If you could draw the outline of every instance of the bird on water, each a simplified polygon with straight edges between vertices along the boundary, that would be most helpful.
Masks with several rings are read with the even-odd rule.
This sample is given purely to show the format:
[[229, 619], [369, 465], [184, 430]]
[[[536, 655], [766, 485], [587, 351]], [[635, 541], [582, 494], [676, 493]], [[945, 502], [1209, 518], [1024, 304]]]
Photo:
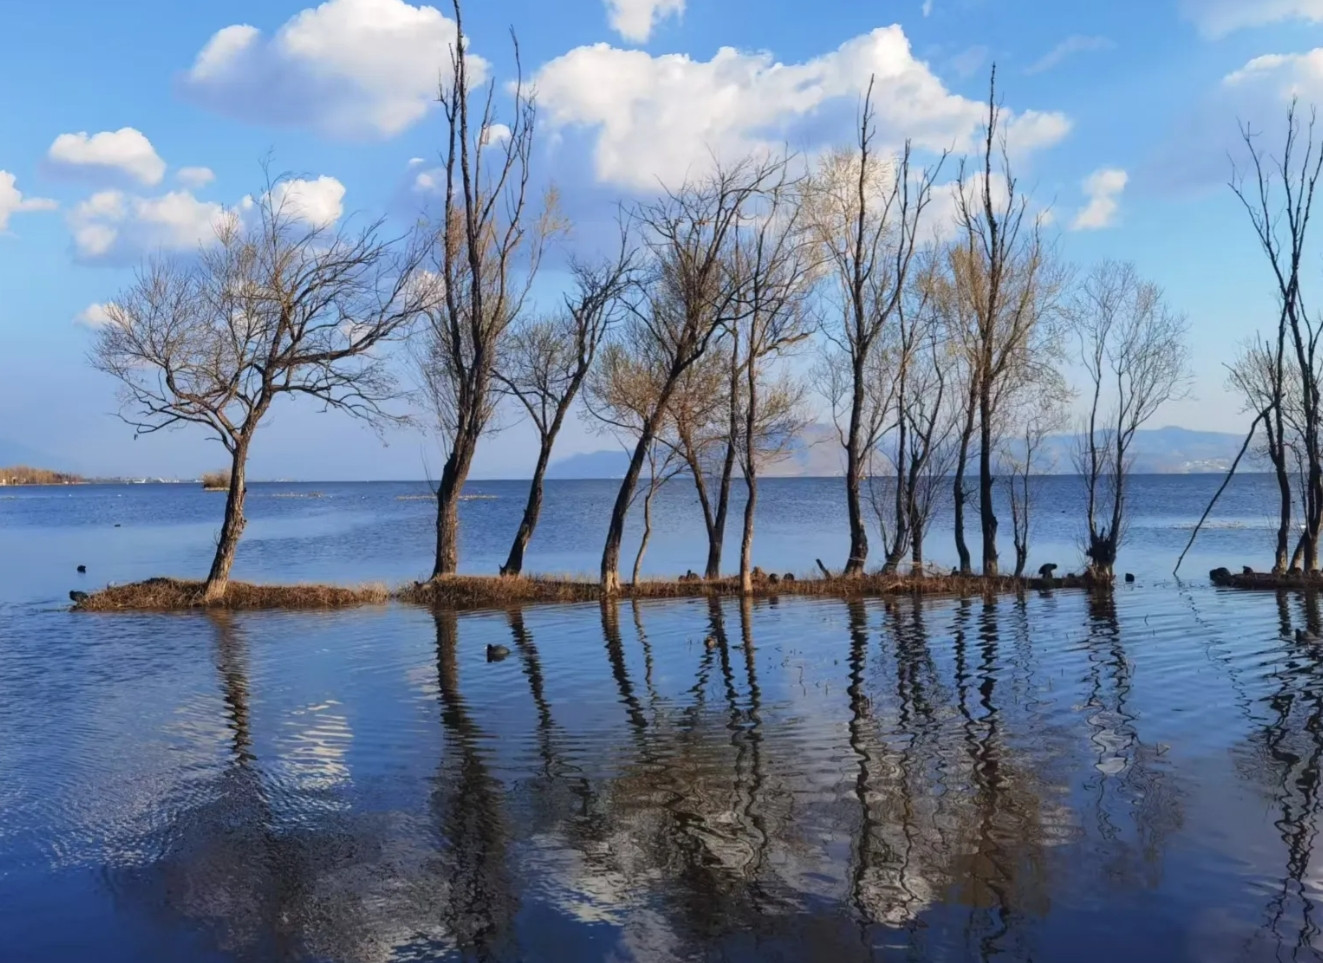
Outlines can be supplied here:
[[510, 655], [510, 650], [506, 647], [502, 645], [487, 644], [486, 649], [486, 658], [488, 662], [498, 662], [503, 660]]

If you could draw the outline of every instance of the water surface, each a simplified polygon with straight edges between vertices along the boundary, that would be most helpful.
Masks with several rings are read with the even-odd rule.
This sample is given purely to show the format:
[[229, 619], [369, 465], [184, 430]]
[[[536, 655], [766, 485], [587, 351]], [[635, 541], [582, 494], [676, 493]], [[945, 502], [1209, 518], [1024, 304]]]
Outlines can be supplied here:
[[[888, 604], [805, 599], [572, 606], [457, 614], [394, 606], [336, 614], [72, 615], [60, 603], [85, 562], [88, 583], [204, 570], [221, 503], [189, 488], [26, 489], [0, 501], [0, 960], [263, 960], [1309, 960], [1321, 957], [1317, 840], [1323, 748], [1323, 652], [1292, 640], [1294, 627], [1323, 628], [1317, 599], [1226, 593], [1206, 585], [1208, 566], [1258, 560], [1271, 548], [1271, 490], [1251, 478], [1233, 488], [1183, 583], [1167, 574], [1216, 479], [1146, 479], [1123, 565], [1140, 577], [1108, 598], [1052, 592], [1011, 599]], [[401, 580], [426, 573], [430, 512], [419, 485], [256, 486], [239, 575], [267, 579]], [[757, 556], [768, 568], [802, 570], [845, 554], [838, 481], [768, 483]], [[554, 485], [529, 564], [541, 570], [592, 571], [611, 484]], [[522, 493], [519, 485], [486, 482], [465, 505], [465, 562], [487, 572], [502, 560]], [[692, 496], [677, 486], [661, 505], [652, 571], [697, 567], [706, 551]], [[1041, 502], [1038, 559], [1077, 566], [1078, 500], [1068, 480], [1052, 480]], [[949, 562], [948, 539], [934, 533], [932, 557]], [[486, 645], [508, 645], [509, 659], [488, 664]]]

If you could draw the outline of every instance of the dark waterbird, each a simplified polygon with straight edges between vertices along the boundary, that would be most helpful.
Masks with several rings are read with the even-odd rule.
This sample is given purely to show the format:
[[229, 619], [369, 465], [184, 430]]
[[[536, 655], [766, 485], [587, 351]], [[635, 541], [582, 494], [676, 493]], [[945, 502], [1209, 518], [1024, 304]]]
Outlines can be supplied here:
[[1039, 569], [1039, 576], [1045, 579], [1051, 579], [1059, 566], [1055, 563], [1048, 563], [1043, 565]]
[[1127, 584], [1133, 584], [1136, 580], [1135, 576], [1131, 573], [1125, 573], [1124, 579]]
[[79, 574], [86, 574], [87, 570], [86, 565], [80, 564], [76, 569]]
[[486, 647], [486, 658], [489, 663], [502, 661], [510, 655], [510, 651], [506, 646], [489, 644]]
[[70, 600], [76, 604], [86, 601], [89, 597], [88, 593], [76, 590], [71, 590], [69, 593]]

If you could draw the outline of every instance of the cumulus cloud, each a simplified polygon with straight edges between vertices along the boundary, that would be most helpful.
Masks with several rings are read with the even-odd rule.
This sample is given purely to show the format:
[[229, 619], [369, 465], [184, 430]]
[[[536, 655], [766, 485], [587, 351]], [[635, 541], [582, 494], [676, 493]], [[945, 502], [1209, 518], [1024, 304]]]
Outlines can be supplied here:
[[1128, 182], [1127, 172], [1121, 169], [1107, 168], [1096, 171], [1083, 181], [1083, 190], [1088, 199], [1087, 205], [1078, 212], [1071, 225], [1072, 230], [1096, 230], [1112, 226], [1119, 210], [1119, 199]]
[[83, 175], [103, 176], [108, 174], [125, 176], [143, 185], [152, 186], [161, 183], [167, 167], [146, 136], [133, 127], [123, 127], [114, 131], [104, 131], [89, 135], [85, 132], [59, 134], [49, 148], [47, 158], [54, 170]]
[[194, 189], [199, 189], [211, 183], [215, 178], [215, 174], [210, 168], [203, 166], [187, 166], [179, 169], [175, 175], [176, 179], [187, 188]]
[[225, 213], [219, 203], [200, 201], [186, 190], [172, 191], [157, 197], [133, 196], [117, 190], [100, 191], [78, 204], [68, 215], [76, 256], [82, 261], [122, 263], [154, 250], [176, 251], [193, 249], [214, 238], [216, 227]]
[[1072, 56], [1079, 53], [1108, 50], [1115, 47], [1114, 41], [1102, 36], [1073, 35], [1068, 37], [1037, 61], [1025, 69], [1025, 74], [1037, 74], [1054, 68]]
[[[295, 15], [269, 37], [250, 24], [231, 25], [215, 33], [199, 53], [183, 81], [186, 92], [197, 101], [220, 112], [250, 122], [309, 127], [336, 137], [362, 138], [394, 136], [421, 119], [436, 100], [438, 75], [456, 41], [455, 22], [430, 5], [414, 6], [402, 0], [329, 0]], [[488, 70], [485, 61], [471, 53], [468, 62], [472, 83], [480, 83]]]
[[335, 178], [323, 175], [314, 180], [297, 179], [282, 181], [275, 186], [271, 193], [270, 198], [273, 208], [290, 218], [318, 227], [327, 227], [339, 219], [343, 212], [344, 185]]
[[685, 0], [605, 0], [610, 26], [625, 39], [632, 42], [643, 43], [649, 39], [655, 26], [670, 16], [681, 17], [685, 9]]
[[94, 330], [98, 329], [113, 322], [109, 310], [109, 305], [102, 303], [92, 303], [75, 317], [75, 324]]
[[[820, 147], [841, 137], [845, 128], [836, 123], [853, 117], [871, 75], [876, 78], [874, 104], [881, 133], [890, 145], [910, 137], [919, 149], [967, 148], [985, 117], [986, 106], [948, 91], [925, 63], [915, 59], [901, 26], [894, 25], [851, 39], [834, 51], [803, 63], [781, 65], [767, 53], [746, 53], [723, 47], [707, 62], [676, 54], [654, 57], [643, 51], [618, 49], [606, 44], [578, 48], [546, 64], [535, 77], [539, 100], [552, 127], [580, 127], [595, 133], [594, 163], [599, 180], [646, 190], [660, 180], [674, 184], [715, 155], [723, 159], [789, 142], [797, 148]], [[1058, 142], [1070, 129], [1068, 118], [1058, 113], [1005, 111], [1004, 118], [1011, 148], [1021, 153]], [[824, 117], [833, 121], [829, 130], [824, 129]]]
[[1204, 36], [1218, 38], [1239, 30], [1289, 20], [1301, 20], [1313, 23], [1323, 22], [1323, 0], [1182, 0], [1181, 9], [1186, 18], [1193, 22]]
[[42, 198], [28, 198], [17, 188], [15, 175], [0, 169], [0, 232], [7, 231], [10, 217], [16, 213], [53, 210], [58, 206], [54, 200]]
[[[218, 228], [229, 216], [252, 217], [257, 202], [246, 196], [231, 210], [219, 203], [200, 200], [187, 190], [177, 190], [155, 197], [139, 196], [116, 190], [99, 191], [77, 205], [67, 216], [77, 259], [87, 263], [127, 264], [150, 252], [192, 251], [215, 240]], [[298, 179], [280, 182], [273, 190], [270, 200], [290, 217], [317, 226], [328, 226], [341, 216], [345, 187], [335, 178], [323, 176], [313, 180]]]

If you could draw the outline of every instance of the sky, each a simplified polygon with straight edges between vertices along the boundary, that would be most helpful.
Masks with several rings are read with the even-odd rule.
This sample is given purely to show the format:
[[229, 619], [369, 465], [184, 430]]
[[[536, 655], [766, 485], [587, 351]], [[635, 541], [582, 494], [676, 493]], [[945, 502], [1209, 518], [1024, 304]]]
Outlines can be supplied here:
[[[1249, 422], [1223, 384], [1238, 343], [1275, 323], [1271, 277], [1228, 182], [1239, 146], [1238, 120], [1279, 137], [1289, 99], [1323, 103], [1323, 0], [1120, 0], [1091, 4], [996, 0], [469, 0], [463, 18], [470, 52], [498, 89], [498, 107], [515, 72], [511, 29], [539, 106], [536, 176], [557, 184], [574, 230], [560, 254], [586, 253], [603, 240], [615, 206], [752, 147], [786, 144], [806, 156], [849, 142], [862, 91], [875, 76], [880, 135], [889, 146], [911, 139], [922, 154], [968, 148], [978, 131], [993, 63], [1020, 184], [1050, 219], [1058, 254], [1083, 268], [1104, 258], [1132, 260], [1189, 319], [1193, 380], [1188, 396], [1165, 407], [1153, 424], [1240, 431]], [[221, 448], [198, 428], [138, 438], [117, 416], [116, 386], [86, 363], [95, 325], [145, 256], [194, 253], [210, 236], [217, 213], [260, 190], [263, 159], [295, 180], [301, 203], [319, 218], [410, 218], [427, 205], [443, 131], [434, 93], [455, 32], [449, 0], [436, 7], [399, 0], [231, 0], [224, 4], [145, 0], [40, 2], [0, 0], [6, 30], [0, 37], [0, 447], [43, 456], [50, 466], [101, 475], [191, 477], [225, 462]], [[251, 477], [325, 480], [436, 477], [443, 453], [422, 431], [374, 431], [305, 403], [277, 407], [253, 446]], [[536, 452], [529, 429], [506, 417], [502, 430], [482, 443], [473, 470], [477, 477], [525, 476]], [[613, 442], [577, 421], [566, 429], [559, 455], [611, 447]], [[553, 264], [538, 284], [539, 297], [552, 299], [564, 278]], [[1323, 270], [1314, 253], [1307, 272]]]

